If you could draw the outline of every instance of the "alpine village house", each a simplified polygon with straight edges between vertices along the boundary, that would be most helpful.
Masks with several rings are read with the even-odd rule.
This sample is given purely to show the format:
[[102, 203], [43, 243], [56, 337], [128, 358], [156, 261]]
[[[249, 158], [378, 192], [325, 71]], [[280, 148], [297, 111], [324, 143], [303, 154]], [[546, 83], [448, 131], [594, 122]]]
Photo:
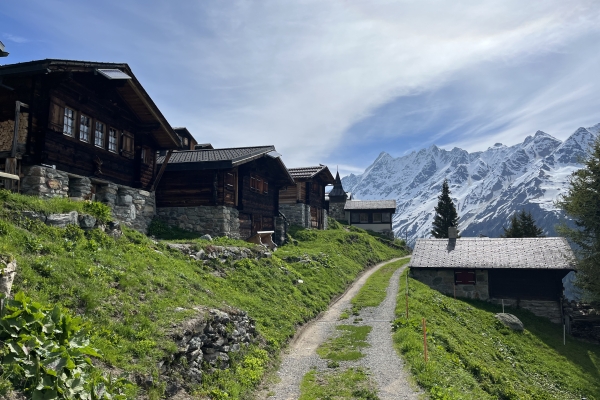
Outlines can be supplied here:
[[110, 205], [116, 218], [143, 232], [155, 214], [154, 188], [158, 175], [156, 159], [157, 151], [182, 148], [182, 136], [177, 135], [126, 64], [72, 61], [48, 59], [44, 60], [0, 66], [0, 165], [4, 174], [17, 175], [21, 181], [4, 179], [3, 186], [26, 194], [47, 197], [67, 197], [79, 199], [94, 199]]
[[157, 211], [158, 216], [169, 225], [192, 231], [218, 236], [227, 236], [246, 240], [261, 231], [277, 231], [275, 241], [281, 243], [284, 229], [281, 225], [277, 228], [279, 212], [279, 190], [286, 186], [294, 186], [295, 182], [273, 146], [216, 149], [206, 148], [193, 150], [173, 152], [169, 159], [167, 155], [159, 157], [158, 164], [167, 165], [156, 191]]
[[288, 222], [305, 228], [323, 229], [327, 229], [327, 213], [325, 201], [325, 187], [330, 184], [334, 183], [334, 179], [327, 166], [323, 165], [308, 167], [290, 168], [289, 171], [295, 182], [295, 185], [285, 187], [280, 190], [279, 195], [279, 209], [285, 216]]

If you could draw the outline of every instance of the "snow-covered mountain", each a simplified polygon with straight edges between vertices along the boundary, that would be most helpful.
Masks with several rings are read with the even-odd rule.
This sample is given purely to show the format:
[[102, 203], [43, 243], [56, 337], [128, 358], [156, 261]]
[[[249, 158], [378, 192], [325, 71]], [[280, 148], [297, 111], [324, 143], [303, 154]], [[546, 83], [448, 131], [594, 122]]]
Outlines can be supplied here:
[[361, 176], [352, 174], [342, 179], [343, 187], [357, 199], [396, 199], [397, 211], [393, 220], [393, 226], [396, 236], [409, 239], [409, 243], [420, 237], [430, 237], [431, 224], [443, 180], [448, 179], [452, 196], [460, 218], [459, 227], [462, 236], [471, 237], [481, 234], [498, 238], [513, 212], [523, 209], [531, 212], [538, 225], [550, 236], [555, 235], [554, 227], [563, 217], [562, 212], [554, 206], [554, 202], [560, 194], [567, 190], [570, 173], [582, 167], [581, 161], [594, 139], [600, 134], [600, 123], [590, 128], [579, 128], [563, 142], [541, 131], [525, 138], [523, 143], [508, 147], [498, 143], [484, 151], [470, 153], [457, 147], [449, 151], [434, 146], [395, 159], [383, 151]]

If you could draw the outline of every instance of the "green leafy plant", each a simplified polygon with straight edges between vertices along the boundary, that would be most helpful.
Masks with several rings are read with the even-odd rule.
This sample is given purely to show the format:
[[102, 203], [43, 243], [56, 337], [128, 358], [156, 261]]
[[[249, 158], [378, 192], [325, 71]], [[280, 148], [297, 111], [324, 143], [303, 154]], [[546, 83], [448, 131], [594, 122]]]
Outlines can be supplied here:
[[85, 201], [83, 207], [83, 211], [95, 217], [99, 223], [104, 224], [108, 222], [112, 221], [112, 213], [111, 208], [107, 205], [99, 202], [95, 202]]
[[126, 399], [124, 391], [127, 385], [126, 380], [115, 380], [105, 377], [96, 370], [89, 357], [100, 357], [96, 350], [90, 347], [85, 327], [80, 318], [74, 318], [62, 311], [58, 306], [47, 307], [32, 301], [21, 292], [15, 295], [14, 300], [5, 300], [5, 304], [0, 316], [0, 340], [2, 344], [0, 351], [1, 360], [0, 367], [5, 378], [9, 380], [14, 388], [22, 391], [32, 400], [73, 399]]

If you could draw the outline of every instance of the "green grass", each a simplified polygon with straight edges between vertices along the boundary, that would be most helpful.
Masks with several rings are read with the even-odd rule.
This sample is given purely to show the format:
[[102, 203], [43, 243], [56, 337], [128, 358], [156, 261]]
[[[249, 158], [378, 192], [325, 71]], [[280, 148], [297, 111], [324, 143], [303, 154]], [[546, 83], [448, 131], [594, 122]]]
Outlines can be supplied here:
[[[270, 362], [302, 323], [311, 319], [327, 308], [331, 300], [345, 289], [365, 267], [404, 254], [383, 244], [364, 232], [335, 229], [326, 231], [296, 230], [291, 244], [277, 249], [272, 258], [221, 264], [217, 261], [204, 264], [167, 247], [163, 242], [156, 243], [139, 233], [124, 228], [124, 235], [116, 240], [97, 230], [86, 233], [77, 228], [62, 229], [50, 227], [36, 221], [25, 222], [0, 213], [0, 255], [12, 255], [19, 264], [12, 292], [22, 291], [35, 301], [48, 305], [58, 304], [91, 323], [91, 345], [103, 352], [106, 365], [126, 372], [132, 376], [153, 376], [156, 383], [145, 395], [151, 398], [160, 398], [164, 385], [157, 372], [157, 363], [168, 358], [178, 350], [170, 336], [173, 326], [194, 315], [193, 307], [204, 306], [220, 308], [230, 306], [247, 311], [256, 321], [257, 329], [265, 343], [261, 348], [250, 349], [247, 354], [236, 359], [233, 368], [206, 375], [205, 384], [196, 391], [197, 396], [235, 399], [243, 397], [257, 384]], [[68, 207], [81, 205], [64, 200], [51, 202], [51, 207], [37, 199], [11, 194], [10, 204], [3, 203], [12, 209], [32, 207], [37, 210], [68, 211]], [[220, 238], [214, 241], [186, 240], [198, 248], [214, 245], [250, 245], [244, 242]], [[175, 311], [179, 306], [185, 311]]]
[[[431, 289], [418, 281], [409, 278], [410, 320], [406, 321], [404, 299], [405, 281], [403, 276], [397, 304], [394, 340], [397, 348], [404, 357], [419, 385], [427, 391], [431, 399], [533, 399], [580, 400], [583, 396], [589, 400], [600, 399], [600, 346], [582, 342], [567, 336], [566, 347], [562, 341], [562, 327], [523, 310], [508, 309], [524, 323], [526, 330], [521, 333], [511, 331], [494, 318], [495, 313], [501, 312], [501, 307], [484, 302], [456, 300]], [[427, 320], [429, 363], [424, 363], [423, 356], [422, 316]]]
[[369, 346], [366, 339], [373, 327], [367, 326], [340, 325], [335, 328], [342, 333], [338, 336], [332, 337], [320, 345], [317, 349], [317, 354], [322, 358], [334, 361], [347, 361], [356, 360], [365, 356], [360, 350]]
[[373, 382], [369, 376], [364, 370], [357, 368], [350, 368], [343, 371], [327, 372], [324, 373], [312, 370], [304, 376], [301, 385], [301, 394], [299, 400], [342, 400], [346, 399], [359, 400], [379, 400]]
[[384, 301], [387, 294], [387, 289], [390, 283], [391, 277], [397, 269], [408, 263], [409, 259], [408, 258], [385, 265], [370, 276], [354, 298], [350, 301], [355, 312], [365, 307], [377, 307]]

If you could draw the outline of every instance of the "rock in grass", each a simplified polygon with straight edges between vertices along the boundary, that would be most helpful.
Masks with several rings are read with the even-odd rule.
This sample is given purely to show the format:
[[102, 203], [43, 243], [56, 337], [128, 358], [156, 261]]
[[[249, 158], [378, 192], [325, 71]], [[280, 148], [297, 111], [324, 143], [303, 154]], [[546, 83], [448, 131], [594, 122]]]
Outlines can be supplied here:
[[495, 317], [506, 326], [511, 329], [515, 331], [522, 331], [524, 330], [524, 326], [522, 322], [515, 316], [511, 314], [505, 313], [497, 313], [499, 314], [495, 314]]

